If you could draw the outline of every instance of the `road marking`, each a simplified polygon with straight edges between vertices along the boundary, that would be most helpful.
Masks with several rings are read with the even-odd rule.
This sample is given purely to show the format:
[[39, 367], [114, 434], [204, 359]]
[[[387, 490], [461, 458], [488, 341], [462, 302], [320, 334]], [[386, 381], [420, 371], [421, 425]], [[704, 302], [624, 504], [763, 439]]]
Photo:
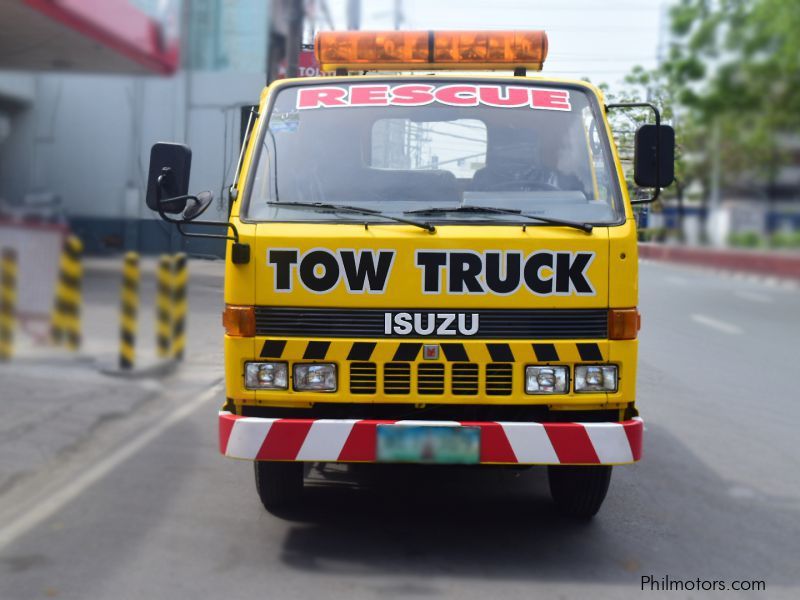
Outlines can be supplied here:
[[760, 303], [772, 303], [773, 299], [766, 295], [754, 292], [748, 291], [737, 291], [733, 293], [738, 297], [747, 300]]
[[221, 391], [222, 384], [218, 383], [204, 393], [183, 405], [165, 418], [114, 451], [105, 458], [96, 463], [59, 490], [21, 515], [14, 521], [0, 530], [0, 550], [56, 513], [72, 500], [79, 496], [88, 488], [106, 476], [115, 468], [139, 451], [169, 428], [186, 418]]
[[737, 335], [743, 333], [742, 329], [735, 325], [700, 314], [692, 314], [691, 316], [692, 320], [711, 328], [729, 334]]

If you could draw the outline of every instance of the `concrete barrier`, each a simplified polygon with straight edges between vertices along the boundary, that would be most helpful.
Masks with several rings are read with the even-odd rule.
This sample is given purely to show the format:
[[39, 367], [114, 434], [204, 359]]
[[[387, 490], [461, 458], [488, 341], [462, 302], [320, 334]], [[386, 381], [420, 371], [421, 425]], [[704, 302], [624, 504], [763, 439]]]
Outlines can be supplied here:
[[653, 243], [639, 243], [639, 258], [664, 261], [761, 275], [789, 279], [800, 280], [800, 253], [771, 251], [715, 249], [700, 247], [668, 245]]

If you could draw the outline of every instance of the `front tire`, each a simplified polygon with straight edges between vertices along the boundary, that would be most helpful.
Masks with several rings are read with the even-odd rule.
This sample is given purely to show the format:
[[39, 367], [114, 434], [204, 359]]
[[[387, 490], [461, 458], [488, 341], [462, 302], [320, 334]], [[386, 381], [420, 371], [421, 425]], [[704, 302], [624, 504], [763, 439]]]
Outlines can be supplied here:
[[551, 495], [559, 510], [564, 514], [571, 517], [581, 519], [590, 519], [598, 512], [606, 496], [610, 483], [612, 466], [548, 466], [548, 476]]
[[275, 514], [280, 511], [295, 506], [301, 499], [303, 490], [304, 462], [284, 462], [254, 461], [256, 490], [263, 505], [268, 512]]

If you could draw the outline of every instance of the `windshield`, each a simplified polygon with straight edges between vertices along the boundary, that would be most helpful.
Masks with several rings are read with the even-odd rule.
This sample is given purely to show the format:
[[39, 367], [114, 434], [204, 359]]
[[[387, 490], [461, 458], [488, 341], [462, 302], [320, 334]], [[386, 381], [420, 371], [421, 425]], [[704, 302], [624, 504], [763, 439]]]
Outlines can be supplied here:
[[[244, 218], [260, 221], [390, 222], [372, 215], [335, 209], [332, 205], [365, 208], [387, 217], [420, 216], [431, 222], [521, 222], [521, 215], [595, 224], [618, 223], [623, 213], [605, 129], [593, 96], [578, 87], [471, 82], [397, 80], [390, 82], [303, 85], [279, 89], [258, 143], [260, 147]], [[307, 207], [297, 203], [319, 203], [327, 206]]]

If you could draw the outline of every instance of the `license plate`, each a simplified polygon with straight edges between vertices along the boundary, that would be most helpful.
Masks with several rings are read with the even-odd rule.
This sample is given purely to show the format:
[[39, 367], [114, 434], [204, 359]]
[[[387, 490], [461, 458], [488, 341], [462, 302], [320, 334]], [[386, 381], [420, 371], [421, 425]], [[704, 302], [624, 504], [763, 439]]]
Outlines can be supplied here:
[[480, 427], [472, 427], [425, 425], [391, 425], [386, 424], [377, 426], [377, 462], [386, 462], [449, 464], [478, 464], [480, 456]]

